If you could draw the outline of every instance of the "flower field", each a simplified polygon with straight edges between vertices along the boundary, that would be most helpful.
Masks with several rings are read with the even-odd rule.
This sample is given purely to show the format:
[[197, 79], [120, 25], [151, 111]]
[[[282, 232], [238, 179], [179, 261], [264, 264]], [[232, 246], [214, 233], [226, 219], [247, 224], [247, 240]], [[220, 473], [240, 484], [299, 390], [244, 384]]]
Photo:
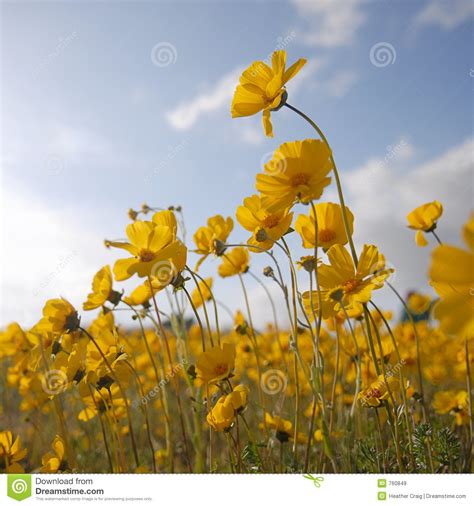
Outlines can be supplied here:
[[[445, 245], [436, 225], [443, 220], [443, 204], [435, 200], [404, 211], [416, 245], [425, 249], [427, 280], [436, 296], [424, 292], [398, 293], [392, 282], [393, 265], [377, 247], [377, 238], [357, 249], [352, 236], [358, 224], [345, 197], [330, 142], [311, 117], [291, 104], [291, 82], [306, 63], [305, 58], [287, 65], [285, 50], [274, 51], [271, 62], [255, 61], [242, 74], [230, 106], [233, 119], [261, 114], [265, 136], [272, 136], [278, 125], [278, 110], [286, 106], [308, 126], [308, 138], [282, 143], [265, 166], [256, 168], [255, 186], [230, 218], [209, 209], [209, 219], [185, 242], [184, 210], [160, 201], [129, 212], [129, 224], [124, 223], [126, 239], [104, 241], [106, 247], [121, 253], [118, 260], [97, 270], [82, 307], [74, 307], [65, 297], [47, 300], [36, 324], [30, 329], [15, 321], [0, 331], [0, 470], [6, 473], [461, 473], [472, 471], [472, 373], [474, 348], [474, 214], [458, 225], [464, 247]], [[214, 296], [213, 285], [236, 277], [245, 303], [239, 308]], [[255, 310], [248, 292], [248, 284], [258, 284], [266, 294], [269, 320], [265, 327], [254, 325]], [[377, 305], [373, 299], [374, 291], [389, 291], [398, 305], [397, 314]], [[231, 236], [236, 226], [248, 233], [248, 242], [238, 245]], [[201, 265], [214, 262], [215, 276], [202, 276]], [[266, 268], [258, 271], [251, 266], [254, 258], [265, 258]], [[324, 195], [331, 188], [337, 192], [338, 202], [328, 202]], [[298, 239], [299, 248], [289, 247], [289, 235]]]

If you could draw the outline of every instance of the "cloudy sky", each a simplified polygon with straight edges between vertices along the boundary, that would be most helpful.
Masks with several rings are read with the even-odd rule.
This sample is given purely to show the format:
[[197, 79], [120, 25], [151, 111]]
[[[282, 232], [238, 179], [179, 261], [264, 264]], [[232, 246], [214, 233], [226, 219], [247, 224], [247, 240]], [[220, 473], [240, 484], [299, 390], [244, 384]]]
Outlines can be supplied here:
[[[264, 138], [259, 118], [230, 119], [230, 101], [241, 69], [256, 59], [267, 59], [275, 48], [285, 45], [290, 63], [301, 56], [309, 59], [305, 69], [288, 85], [289, 102], [310, 114], [328, 134], [342, 176], [348, 203], [355, 215], [356, 244], [376, 243], [397, 270], [395, 282], [402, 291], [424, 286], [430, 249], [416, 249], [412, 232], [405, 227], [405, 216], [414, 206], [438, 198], [446, 209], [438, 231], [446, 242], [459, 242], [459, 230], [472, 206], [474, 60], [471, 53], [474, 6], [471, 0], [278, 0], [205, 2], [199, 0], [166, 2], [6, 1], [1, 2], [1, 287], [0, 326], [16, 319], [28, 326], [38, 320], [45, 298], [63, 295], [79, 306], [84, 299], [95, 271], [118, 256], [103, 247], [103, 239], [123, 237], [128, 207], [183, 205], [189, 235], [212, 214], [234, 215], [236, 206], [254, 191], [254, 177], [271, 152], [282, 142], [315, 136], [309, 127], [286, 108], [273, 115], [275, 138]], [[216, 293], [234, 308], [242, 303], [236, 284], [217, 281]], [[260, 288], [253, 287], [252, 297], [261, 322], [269, 317]], [[246, 240], [246, 233], [237, 225], [231, 239], [236, 242]], [[385, 293], [383, 303], [396, 309], [395, 300]], [[202, 272], [208, 274], [217, 266], [211, 260]], [[256, 273], [265, 262], [261, 257], [254, 262]], [[333, 190], [327, 191], [327, 199], [335, 199]]]

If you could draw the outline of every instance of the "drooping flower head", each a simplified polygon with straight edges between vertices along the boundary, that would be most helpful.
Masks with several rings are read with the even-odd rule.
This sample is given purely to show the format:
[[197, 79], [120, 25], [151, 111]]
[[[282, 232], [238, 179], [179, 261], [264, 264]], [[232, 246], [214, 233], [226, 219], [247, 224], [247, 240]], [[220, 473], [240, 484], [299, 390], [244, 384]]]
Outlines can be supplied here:
[[203, 226], [198, 228], [193, 237], [195, 243], [198, 248], [194, 251], [202, 256], [196, 266], [196, 271], [209, 254], [213, 254], [218, 256], [222, 254], [224, 250], [223, 246], [227, 239], [233, 229], [234, 223], [231, 217], [224, 218], [222, 215], [216, 215], [208, 219], [207, 226]]
[[331, 179], [328, 175], [333, 168], [330, 150], [321, 140], [307, 139], [302, 141], [287, 142], [283, 144], [274, 152], [273, 157], [264, 167], [264, 173], [258, 174], [256, 180], [256, 187], [264, 199], [264, 205], [271, 211], [291, 208], [297, 201], [307, 205], [311, 200], [316, 200], [320, 198], [325, 187], [330, 184]]
[[253, 63], [242, 73], [232, 101], [231, 112], [233, 118], [254, 115], [263, 110], [263, 128], [266, 136], [273, 137], [273, 130], [270, 117], [271, 112], [279, 109], [286, 102], [286, 93], [285, 86], [287, 82], [295, 76], [306, 63], [306, 59], [300, 59], [286, 70], [286, 51], [278, 50], [273, 53], [271, 67], [261, 60]]
[[213, 280], [212, 276], [207, 278], [199, 281], [197, 286], [191, 294], [192, 303], [196, 309], [212, 299], [212, 292], [211, 292], [213, 284]]
[[443, 205], [438, 201], [436, 200], [432, 202], [424, 204], [416, 208], [407, 215], [408, 226], [412, 229], [417, 230], [416, 237], [415, 236], [417, 246], [425, 247], [428, 243], [423, 233], [435, 230], [438, 219], [442, 216], [443, 210]]
[[230, 428], [235, 418], [236, 414], [245, 408], [247, 401], [248, 389], [243, 385], [237, 385], [230, 394], [226, 395], [220, 397], [213, 408], [209, 412], [207, 416], [207, 422], [215, 431], [224, 431]]
[[52, 451], [53, 452], [49, 452], [42, 457], [42, 466], [40, 470], [41, 472], [50, 474], [55, 473], [59, 471], [64, 471], [68, 468], [65, 458], [65, 444], [63, 439], [57, 434], [51, 445]]
[[222, 257], [222, 263], [219, 265], [218, 270], [219, 275], [224, 278], [247, 272], [249, 265], [250, 260], [249, 256], [248, 249], [244, 247], [235, 247], [230, 251], [226, 252]]
[[13, 473], [22, 473], [25, 471], [19, 462], [26, 457], [28, 451], [26, 448], [22, 448], [20, 437], [18, 436], [14, 439], [11, 431], [2, 431], [0, 434], [0, 469], [2, 472]]
[[272, 211], [265, 205], [263, 199], [257, 195], [253, 195], [244, 199], [244, 204], [237, 209], [236, 216], [239, 223], [248, 231], [252, 232], [252, 236], [248, 239], [248, 244], [258, 246], [253, 251], [258, 252], [272, 248], [275, 242], [281, 238], [290, 228], [293, 216], [293, 213], [289, 213], [287, 209], [279, 209]]
[[[345, 245], [348, 241], [344, 225], [341, 207], [339, 204], [331, 203], [320, 203], [315, 205], [318, 230], [318, 245], [325, 251], [335, 244]], [[302, 239], [304, 248], [314, 249], [315, 245], [315, 222], [313, 209], [311, 208], [309, 216], [305, 215], [299, 215], [295, 222], [294, 228], [298, 232]], [[354, 217], [351, 211], [346, 206], [346, 214], [351, 235], [353, 232], [353, 225]]]
[[80, 321], [76, 310], [66, 299], [60, 298], [58, 299], [51, 299], [47, 301], [43, 309], [43, 316], [37, 326], [38, 330], [45, 332], [49, 332], [53, 335], [57, 336], [69, 332], [73, 332], [78, 329]]
[[[84, 311], [96, 309], [102, 306], [109, 300], [114, 303], [118, 301], [117, 297], [119, 298], [120, 294], [112, 290], [112, 275], [110, 267], [106, 265], [95, 274], [92, 284], [92, 292], [88, 295], [87, 300], [83, 305]], [[115, 299], [111, 300], [115, 294]]]

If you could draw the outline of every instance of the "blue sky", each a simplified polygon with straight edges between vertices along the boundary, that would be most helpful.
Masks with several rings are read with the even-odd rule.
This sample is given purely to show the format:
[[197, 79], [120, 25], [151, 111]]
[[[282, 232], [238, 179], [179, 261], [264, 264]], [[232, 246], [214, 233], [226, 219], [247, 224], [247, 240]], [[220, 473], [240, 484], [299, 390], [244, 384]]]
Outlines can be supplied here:
[[[154, 206], [183, 205], [188, 231], [192, 232], [212, 214], [234, 215], [236, 206], [254, 191], [254, 178], [271, 151], [282, 142], [315, 136], [308, 126], [286, 108], [273, 115], [275, 138], [264, 138], [259, 117], [230, 119], [230, 100], [241, 69], [256, 59], [266, 59], [283, 40], [290, 62], [303, 56], [309, 60], [304, 70], [288, 86], [289, 102], [305, 111], [322, 127], [330, 141], [347, 190], [348, 204], [356, 214], [356, 241], [377, 243], [399, 269], [396, 281], [402, 290], [422, 284], [429, 252], [415, 249], [412, 233], [405, 228], [404, 217], [413, 206], [438, 197], [446, 206], [439, 233], [454, 243], [472, 204], [473, 101], [474, 65], [472, 49], [473, 5], [469, 0], [325, 0], [293, 1], [160, 2], [1, 2], [1, 98], [2, 252], [2, 303], [0, 325], [17, 318], [33, 324], [46, 298], [60, 294], [80, 305], [94, 272], [117, 256], [103, 249], [102, 238], [123, 237], [127, 209], [145, 202]], [[369, 57], [377, 43], [389, 48], [390, 64], [375, 66]], [[170, 63], [162, 67], [155, 62], [163, 43], [170, 49]], [[246, 240], [246, 233], [236, 224], [233, 241]], [[223, 289], [223, 296], [233, 297], [232, 284]]]

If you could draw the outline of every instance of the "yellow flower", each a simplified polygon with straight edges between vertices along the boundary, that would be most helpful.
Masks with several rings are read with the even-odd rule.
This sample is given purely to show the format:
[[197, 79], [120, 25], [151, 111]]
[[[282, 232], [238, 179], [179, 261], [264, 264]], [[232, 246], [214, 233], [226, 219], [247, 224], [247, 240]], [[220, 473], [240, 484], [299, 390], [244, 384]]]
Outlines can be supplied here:
[[[268, 428], [276, 431], [276, 438], [282, 443], [289, 441], [293, 437], [292, 428], [293, 426], [291, 421], [282, 418], [278, 416], [273, 416], [266, 412], [265, 415], [265, 423]], [[264, 424], [260, 424], [260, 427], [263, 428]]]
[[40, 472], [52, 474], [57, 472], [66, 470], [68, 466], [64, 459], [65, 451], [65, 445], [63, 439], [58, 435], [56, 435], [51, 446], [53, 451], [48, 453], [42, 457], [42, 466]]
[[432, 251], [432, 260], [429, 273], [431, 283], [441, 299], [434, 305], [434, 315], [440, 322], [440, 329], [449, 334], [465, 333], [473, 330], [474, 322], [474, 298], [472, 294], [472, 287], [474, 287], [474, 213], [463, 229], [463, 236], [468, 250], [449, 245], [439, 245]]
[[321, 140], [307, 139], [303, 141], [297, 141], [284, 143], [274, 152], [273, 157], [264, 167], [264, 173], [258, 174], [256, 180], [256, 188], [261, 194], [269, 211], [291, 208], [297, 202], [307, 204], [312, 200], [316, 200], [320, 198], [325, 187], [330, 184], [331, 178], [327, 176], [333, 167], [330, 157], [330, 150]]
[[[318, 270], [318, 276], [321, 292], [323, 319], [333, 316], [343, 308], [347, 311], [360, 309], [360, 305], [367, 302], [371, 299], [372, 291], [382, 287], [391, 270], [385, 268], [385, 261], [375, 245], [364, 245], [358, 264], [356, 269], [352, 258], [344, 246], [337, 244], [329, 249], [327, 253], [330, 265], [321, 265]], [[307, 307], [311, 303], [310, 294], [306, 292], [303, 296], [303, 301]], [[312, 299], [313, 306], [316, 312], [318, 307], [318, 297], [314, 291]]]
[[364, 407], [376, 407], [380, 406], [381, 402], [389, 397], [389, 389], [392, 394], [399, 389], [399, 380], [393, 376], [388, 376], [384, 379], [384, 375], [379, 375], [377, 379], [367, 388], [359, 392], [358, 399]]
[[207, 421], [209, 425], [217, 431], [223, 431], [230, 428], [235, 418], [236, 414], [245, 408], [247, 401], [248, 389], [242, 385], [237, 385], [230, 394], [220, 397], [215, 405], [207, 415]]
[[222, 258], [222, 263], [219, 265], [218, 270], [219, 275], [224, 278], [247, 272], [249, 268], [249, 254], [247, 248], [243, 247], [237, 247], [228, 252], [225, 253]]
[[423, 232], [430, 232], [436, 228], [437, 221], [441, 216], [443, 212], [443, 208], [440, 202], [435, 200], [435, 201], [422, 205], [416, 208], [407, 215], [408, 227], [417, 230], [416, 237], [416, 244], [422, 247], [428, 244]]
[[431, 302], [431, 297], [417, 292], [411, 292], [408, 297], [407, 303], [410, 310], [413, 314], [419, 315], [424, 313], [430, 308]]
[[50, 332], [54, 335], [60, 335], [67, 332], [72, 332], [78, 329], [80, 323], [77, 311], [75, 309], [67, 300], [61, 298], [59, 299], [51, 299], [47, 301], [43, 309], [43, 317], [38, 324], [38, 330], [46, 332]]
[[212, 299], [212, 292], [211, 292], [213, 284], [213, 279], [214, 278], [210, 277], [205, 279], [198, 282], [198, 286], [194, 289], [191, 295], [192, 302], [196, 309], [203, 305], [206, 302]]
[[153, 276], [165, 286], [172, 282], [186, 264], [187, 250], [183, 243], [176, 238], [177, 225], [175, 215], [170, 211], [162, 211], [154, 214], [152, 221], [135, 221], [127, 226], [126, 233], [130, 242], [109, 242], [110, 246], [120, 248], [129, 252], [133, 256], [129, 258], [116, 260], [113, 270], [117, 281], [122, 281], [128, 279], [135, 274], [141, 277]]
[[225, 220], [222, 215], [216, 215], [208, 219], [207, 226], [200, 227], [194, 234], [193, 238], [197, 248], [195, 252], [203, 256], [198, 262], [196, 266], [197, 271], [202, 262], [206, 259], [209, 254], [219, 255], [223, 253], [223, 246], [232, 230], [234, 225], [232, 218], [228, 216]]
[[249, 245], [259, 246], [252, 251], [261, 252], [261, 249], [267, 250], [273, 247], [274, 243], [282, 237], [287, 232], [291, 225], [293, 213], [288, 213], [288, 209], [283, 209], [271, 211], [265, 206], [262, 198], [256, 195], [253, 195], [244, 199], [244, 204], [237, 209], [236, 216], [239, 223], [247, 230], [253, 233], [248, 242]]
[[469, 423], [468, 406], [468, 393], [464, 390], [458, 391], [448, 390], [446, 391], [439, 391], [435, 393], [433, 403], [432, 403], [435, 410], [438, 414], [446, 414], [450, 413], [455, 416], [457, 425], [461, 425]]
[[278, 50], [273, 53], [271, 67], [262, 61], [257, 61], [251, 64], [243, 73], [234, 94], [231, 109], [232, 118], [254, 115], [263, 110], [263, 128], [266, 136], [273, 137], [273, 131], [270, 116], [271, 111], [279, 109], [286, 101], [286, 93], [285, 86], [287, 82], [295, 76], [306, 63], [306, 59], [299, 59], [286, 70], [286, 51]]
[[233, 371], [235, 364], [235, 345], [229, 343], [225, 343], [220, 347], [214, 347], [207, 351], [200, 354], [196, 362], [196, 369], [197, 377], [205, 383], [218, 381], [228, 377]]
[[26, 448], [22, 449], [21, 446], [21, 441], [19, 436], [13, 441], [12, 431], [2, 431], [0, 434], [0, 471], [8, 473], [23, 473], [25, 469], [18, 463], [26, 456], [28, 451]]
[[163, 282], [158, 281], [155, 277], [151, 277], [151, 285], [148, 279], [142, 284], [137, 287], [131, 292], [129, 296], [124, 296], [123, 301], [127, 304], [133, 306], [146, 304], [152, 296], [154, 294], [164, 288]]
[[[335, 244], [345, 245], [348, 241], [344, 226], [341, 208], [340, 204], [330, 203], [320, 203], [315, 206], [318, 229], [318, 245], [325, 251]], [[303, 215], [299, 215], [296, 220], [294, 227], [303, 240], [303, 248], [314, 249], [315, 243], [315, 222], [313, 209], [311, 209], [309, 216]], [[350, 210], [346, 207], [346, 214], [351, 235], [353, 232], [353, 225], [354, 217]]]
[[[107, 300], [110, 300], [111, 294], [116, 293], [120, 296], [117, 292], [113, 292], [112, 287], [112, 274], [109, 266], [107, 264], [95, 274], [92, 284], [92, 292], [88, 295], [87, 300], [83, 305], [83, 310], [91, 310], [96, 309], [104, 305]], [[110, 302], [118, 302], [118, 298]]]

